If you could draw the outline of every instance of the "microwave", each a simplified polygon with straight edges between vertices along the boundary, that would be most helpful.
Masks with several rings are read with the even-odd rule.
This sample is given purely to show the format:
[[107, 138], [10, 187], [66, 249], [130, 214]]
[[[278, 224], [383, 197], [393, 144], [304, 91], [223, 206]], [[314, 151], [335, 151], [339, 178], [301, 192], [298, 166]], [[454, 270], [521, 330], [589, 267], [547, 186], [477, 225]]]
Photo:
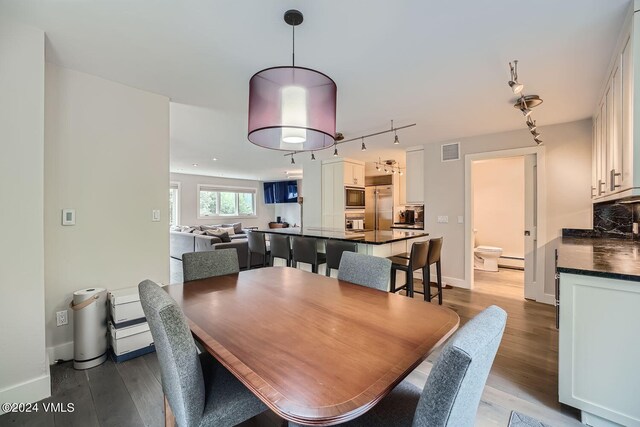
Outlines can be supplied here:
[[365, 209], [365, 188], [345, 187], [345, 207], [348, 209]]

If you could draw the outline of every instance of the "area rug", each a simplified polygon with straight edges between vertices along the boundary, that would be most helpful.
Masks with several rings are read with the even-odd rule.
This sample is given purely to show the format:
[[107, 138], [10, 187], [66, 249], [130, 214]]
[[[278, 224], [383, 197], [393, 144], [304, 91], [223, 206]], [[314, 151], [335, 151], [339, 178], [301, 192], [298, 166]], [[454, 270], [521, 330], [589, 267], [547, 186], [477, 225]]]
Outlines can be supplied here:
[[508, 427], [552, 427], [549, 425], [543, 423], [536, 419], [526, 415], [520, 413], [516, 411], [512, 411], [510, 417]]

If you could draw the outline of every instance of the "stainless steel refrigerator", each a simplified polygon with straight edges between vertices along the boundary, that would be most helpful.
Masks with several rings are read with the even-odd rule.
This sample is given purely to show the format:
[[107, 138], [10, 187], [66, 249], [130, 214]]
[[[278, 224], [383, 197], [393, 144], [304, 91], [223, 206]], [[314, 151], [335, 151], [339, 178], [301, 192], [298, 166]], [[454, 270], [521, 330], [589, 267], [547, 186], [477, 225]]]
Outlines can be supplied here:
[[380, 186], [369, 186], [365, 188], [365, 218], [364, 223], [365, 229], [386, 230], [390, 230], [393, 223], [393, 187], [390, 185], [382, 185]]

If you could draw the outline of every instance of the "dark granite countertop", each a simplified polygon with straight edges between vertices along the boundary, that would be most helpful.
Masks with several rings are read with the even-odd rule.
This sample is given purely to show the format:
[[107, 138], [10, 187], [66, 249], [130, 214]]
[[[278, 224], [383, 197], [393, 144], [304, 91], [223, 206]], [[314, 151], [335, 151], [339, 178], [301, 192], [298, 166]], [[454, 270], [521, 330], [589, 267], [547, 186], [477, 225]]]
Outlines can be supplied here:
[[640, 282], [640, 242], [629, 239], [576, 237], [560, 237], [558, 241], [558, 265], [557, 270], [560, 272], [610, 278]]
[[379, 231], [351, 232], [327, 230], [319, 228], [307, 228], [303, 229], [297, 228], [289, 228], [285, 229], [267, 229], [253, 230], [258, 232], [296, 236], [312, 237], [324, 239], [333, 239], [347, 241], [351, 241], [364, 244], [380, 245], [400, 241], [421, 237], [425, 237], [429, 235], [423, 231]]

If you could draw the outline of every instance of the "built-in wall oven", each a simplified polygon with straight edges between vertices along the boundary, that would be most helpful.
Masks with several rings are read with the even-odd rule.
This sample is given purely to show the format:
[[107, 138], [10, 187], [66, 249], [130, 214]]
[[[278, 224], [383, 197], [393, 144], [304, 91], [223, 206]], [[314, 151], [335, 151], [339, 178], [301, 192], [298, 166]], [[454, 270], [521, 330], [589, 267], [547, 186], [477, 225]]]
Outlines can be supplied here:
[[345, 187], [345, 207], [348, 209], [365, 209], [365, 188], [349, 187]]

